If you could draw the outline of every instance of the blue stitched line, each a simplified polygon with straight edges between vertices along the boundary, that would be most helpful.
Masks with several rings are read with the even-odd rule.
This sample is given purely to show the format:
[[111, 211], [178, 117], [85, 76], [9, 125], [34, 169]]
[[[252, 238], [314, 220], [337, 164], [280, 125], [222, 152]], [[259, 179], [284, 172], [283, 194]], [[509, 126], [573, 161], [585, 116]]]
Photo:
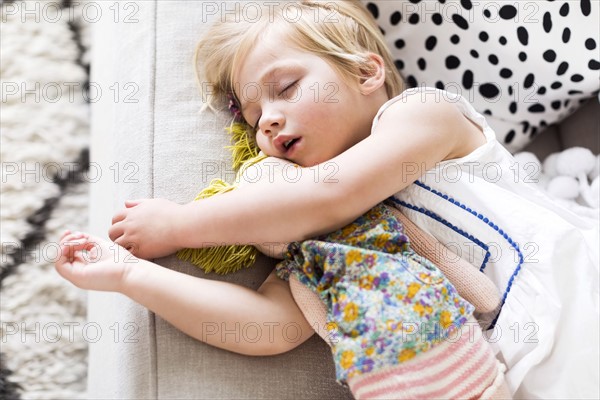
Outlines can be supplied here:
[[[520, 271], [524, 260], [523, 255], [519, 248], [517, 243], [512, 240], [505, 232], [492, 222], [488, 218], [458, 201], [428, 186], [417, 180], [414, 184], [444, 199], [477, 217], [501, 235], [516, 251], [519, 257], [519, 262], [516, 268], [512, 273], [502, 297], [500, 309], [488, 329], [494, 329], [495, 325], [516, 277]], [[489, 247], [485, 244], [447, 221], [431, 211], [418, 207], [392, 197], [391, 200], [396, 203], [413, 210], [422, 213], [447, 226], [463, 236], [468, 238], [486, 250], [486, 255], [479, 271], [483, 271], [490, 257]]]
[[456, 232], [474, 242], [485, 250], [486, 254], [483, 262], [479, 270], [482, 272], [485, 268], [486, 264], [490, 257], [489, 246], [479, 240], [472, 235], [466, 232], [455, 226], [448, 221], [431, 211], [423, 208], [418, 207], [392, 197], [390, 200], [395, 203], [413, 210], [424, 214], [450, 228]]

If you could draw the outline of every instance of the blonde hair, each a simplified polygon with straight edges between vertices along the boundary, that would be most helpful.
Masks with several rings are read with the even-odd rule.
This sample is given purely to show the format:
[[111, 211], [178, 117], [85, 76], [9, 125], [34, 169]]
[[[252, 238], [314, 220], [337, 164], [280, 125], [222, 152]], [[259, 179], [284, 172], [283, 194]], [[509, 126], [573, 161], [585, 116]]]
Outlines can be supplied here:
[[261, 5], [251, 2], [258, 11], [255, 15], [243, 15], [240, 5], [236, 14], [228, 13], [215, 23], [198, 44], [194, 58], [198, 83], [207, 106], [213, 109], [218, 100], [229, 93], [235, 93], [234, 75], [240, 65], [256, 43], [275, 26], [283, 26], [287, 28], [287, 39], [298, 48], [312, 53], [321, 57], [340, 73], [343, 79], [357, 82], [369, 67], [368, 53], [374, 53], [383, 57], [386, 73], [385, 87], [389, 98], [396, 96], [403, 90], [403, 82], [394, 65], [393, 60], [378, 27], [366, 8], [357, 0], [328, 1], [314, 0], [268, 3]]

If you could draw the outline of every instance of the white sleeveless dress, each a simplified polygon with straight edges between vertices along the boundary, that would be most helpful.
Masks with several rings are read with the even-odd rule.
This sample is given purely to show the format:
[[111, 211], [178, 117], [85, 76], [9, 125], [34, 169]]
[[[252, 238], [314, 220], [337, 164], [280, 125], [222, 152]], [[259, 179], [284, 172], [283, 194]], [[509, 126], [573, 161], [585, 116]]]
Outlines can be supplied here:
[[599, 228], [597, 222], [583, 219], [560, 206], [533, 185], [522, 182], [528, 179], [507, 150], [496, 140], [496, 136], [483, 117], [461, 96], [432, 88], [409, 89], [382, 106], [373, 123], [373, 132], [382, 113], [392, 104], [406, 97], [432, 91], [442, 99], [455, 103], [465, 116], [482, 128], [487, 143], [465, 157], [440, 163], [414, 183], [394, 196], [394, 201], [409, 218], [452, 250], [477, 267], [495, 282], [501, 294], [503, 303], [500, 313], [491, 317], [493, 328], [487, 331], [488, 341], [492, 344], [497, 356], [507, 366], [506, 379], [516, 397], [535, 398], [599, 398], [600, 329], [599, 304]]

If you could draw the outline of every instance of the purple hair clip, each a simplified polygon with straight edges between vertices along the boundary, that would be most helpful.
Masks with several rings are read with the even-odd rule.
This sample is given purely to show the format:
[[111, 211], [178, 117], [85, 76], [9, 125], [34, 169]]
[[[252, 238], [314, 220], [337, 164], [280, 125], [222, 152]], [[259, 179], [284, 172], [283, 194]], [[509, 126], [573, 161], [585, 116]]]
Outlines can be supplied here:
[[239, 104], [235, 96], [231, 91], [227, 95], [228, 101], [229, 99], [228, 108], [229, 110], [233, 116], [235, 122], [242, 122], [243, 118]]

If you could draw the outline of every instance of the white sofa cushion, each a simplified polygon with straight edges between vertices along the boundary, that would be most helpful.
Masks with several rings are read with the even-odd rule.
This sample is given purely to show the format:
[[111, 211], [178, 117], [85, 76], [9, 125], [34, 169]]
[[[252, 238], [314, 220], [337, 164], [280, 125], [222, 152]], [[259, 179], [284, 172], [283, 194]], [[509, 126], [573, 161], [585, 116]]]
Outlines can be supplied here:
[[[105, 165], [106, 171], [117, 162], [121, 174], [114, 185], [113, 211], [122, 206], [124, 199], [147, 197], [161, 197], [182, 203], [192, 200], [198, 191], [216, 177], [230, 178], [228, 154], [224, 147], [229, 141], [223, 129], [229, 116], [200, 110], [202, 105], [195, 79], [192, 59], [196, 43], [209, 23], [231, 4], [199, 1], [192, 2], [157, 0], [125, 3], [131, 7], [121, 6], [121, 17], [129, 16], [130, 23], [100, 23], [95, 26], [95, 42], [103, 41], [100, 54], [95, 54], [93, 69], [104, 81], [116, 83], [120, 89], [120, 99], [112, 104], [94, 104], [94, 111], [107, 112], [107, 118], [97, 118], [93, 133], [96, 139], [111, 132], [114, 160]], [[105, 335], [99, 342], [91, 344], [89, 379], [90, 398], [315, 398], [351, 398], [349, 392], [335, 382], [334, 368], [329, 347], [316, 336], [289, 353], [270, 357], [247, 357], [210, 347], [185, 335], [157, 316], [122, 296], [114, 294], [91, 294], [89, 304], [90, 321], [98, 323]], [[222, 279], [257, 288], [275, 264], [263, 257], [251, 268], [227, 277], [209, 275], [173, 257], [155, 260], [167, 268], [211, 279]], [[229, 335], [255, 335], [255, 329], [240, 327], [234, 332], [223, 332]], [[108, 16], [115, 16], [108, 2], [104, 10]], [[120, 331], [119, 340], [114, 340], [115, 329]], [[216, 5], [218, 13], [207, 14]], [[260, 334], [268, 334], [267, 326]]]

